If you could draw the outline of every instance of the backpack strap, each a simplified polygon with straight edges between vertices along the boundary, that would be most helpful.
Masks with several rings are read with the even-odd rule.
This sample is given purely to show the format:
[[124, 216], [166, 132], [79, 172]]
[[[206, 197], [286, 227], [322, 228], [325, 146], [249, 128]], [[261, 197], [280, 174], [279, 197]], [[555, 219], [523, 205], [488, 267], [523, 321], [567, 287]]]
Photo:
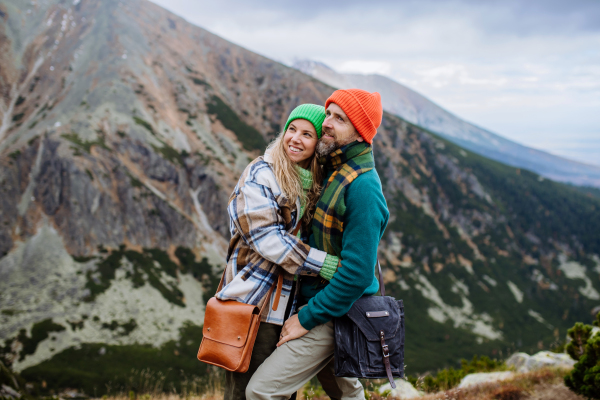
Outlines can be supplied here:
[[382, 272], [379, 260], [377, 257], [377, 262], [379, 278], [380, 294], [381, 296], [385, 296], [385, 289]]
[[394, 381], [391, 369], [391, 367], [389, 359], [389, 351], [388, 346], [385, 342], [385, 335], [383, 330], [381, 330], [380, 333], [380, 341], [382, 349], [383, 357], [383, 361], [386, 371], [387, 376], [391, 386], [394, 390], [396, 387], [396, 385]]

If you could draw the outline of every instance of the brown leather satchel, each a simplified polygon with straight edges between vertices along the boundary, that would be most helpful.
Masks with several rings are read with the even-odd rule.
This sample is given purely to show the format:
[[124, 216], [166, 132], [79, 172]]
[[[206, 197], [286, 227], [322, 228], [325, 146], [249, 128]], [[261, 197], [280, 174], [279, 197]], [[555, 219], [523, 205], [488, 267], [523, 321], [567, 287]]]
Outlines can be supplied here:
[[[203, 331], [203, 338], [197, 356], [200, 361], [223, 368], [229, 371], [243, 373], [248, 370], [252, 352], [260, 323], [262, 313], [269, 301], [274, 288], [275, 283], [270, 289], [261, 308], [232, 300], [225, 301], [212, 297], [206, 305]], [[273, 303], [273, 310], [277, 310], [283, 282], [283, 273], [278, 275], [276, 296]], [[225, 271], [219, 285], [217, 292], [221, 290]]]

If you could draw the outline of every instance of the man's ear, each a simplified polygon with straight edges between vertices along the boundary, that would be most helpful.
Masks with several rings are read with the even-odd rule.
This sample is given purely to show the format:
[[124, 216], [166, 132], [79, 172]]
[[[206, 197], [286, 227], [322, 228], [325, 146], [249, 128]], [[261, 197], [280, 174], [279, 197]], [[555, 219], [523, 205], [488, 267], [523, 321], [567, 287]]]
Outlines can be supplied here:
[[363, 142], [364, 140], [363, 138], [355, 127], [354, 128], [354, 133], [356, 137], [356, 140], [360, 142]]

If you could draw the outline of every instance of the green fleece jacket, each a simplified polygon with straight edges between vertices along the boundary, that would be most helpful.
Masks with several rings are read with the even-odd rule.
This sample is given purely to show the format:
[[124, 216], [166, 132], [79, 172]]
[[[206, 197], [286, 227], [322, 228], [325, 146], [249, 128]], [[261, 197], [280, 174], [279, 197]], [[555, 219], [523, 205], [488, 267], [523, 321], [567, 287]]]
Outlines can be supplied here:
[[[389, 212], [383, 195], [381, 182], [376, 170], [374, 169], [360, 175], [346, 188], [345, 197], [346, 212], [343, 217], [344, 228], [342, 241], [341, 266], [329, 282], [319, 277], [302, 277], [300, 292], [300, 304], [307, 303], [299, 312], [299, 322], [305, 329], [309, 330], [318, 325], [345, 314], [356, 300], [364, 295], [371, 295], [376, 293], [379, 287], [375, 272], [378, 245], [389, 220]], [[324, 188], [334, 170], [325, 170]], [[309, 241], [310, 246], [320, 250], [311, 234]]]

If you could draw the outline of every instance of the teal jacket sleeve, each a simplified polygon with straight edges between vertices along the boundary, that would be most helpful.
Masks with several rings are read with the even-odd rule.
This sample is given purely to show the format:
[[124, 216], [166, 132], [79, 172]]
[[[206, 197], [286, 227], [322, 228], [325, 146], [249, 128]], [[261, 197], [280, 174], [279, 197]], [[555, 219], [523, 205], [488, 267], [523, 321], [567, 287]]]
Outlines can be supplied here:
[[371, 170], [357, 178], [348, 188], [345, 195], [346, 211], [344, 217], [344, 229], [342, 242], [341, 265], [326, 287], [309, 300], [308, 304], [299, 311], [299, 321], [304, 328], [309, 330], [316, 326], [327, 322], [333, 318], [341, 316], [348, 312], [353, 303], [364, 294], [375, 294], [378, 288], [378, 283], [374, 273], [379, 243], [389, 219], [389, 212], [382, 191], [381, 183], [375, 170]]

